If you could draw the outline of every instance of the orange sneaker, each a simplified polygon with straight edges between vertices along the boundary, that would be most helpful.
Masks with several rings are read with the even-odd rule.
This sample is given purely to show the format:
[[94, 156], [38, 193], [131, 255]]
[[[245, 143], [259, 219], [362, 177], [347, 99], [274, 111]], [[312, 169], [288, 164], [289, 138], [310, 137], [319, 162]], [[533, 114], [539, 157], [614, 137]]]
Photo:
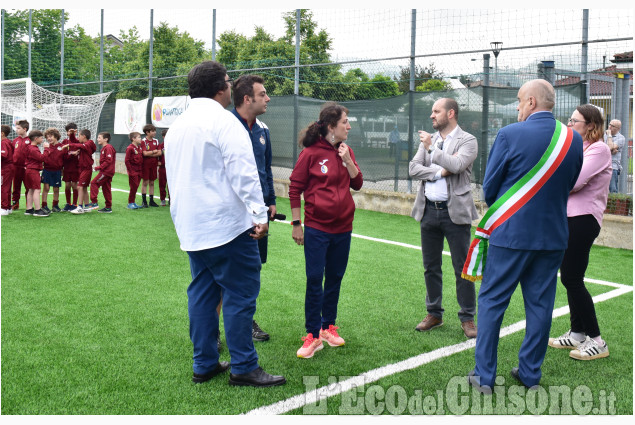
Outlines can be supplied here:
[[323, 348], [323, 343], [321, 338], [314, 338], [312, 333], [308, 333], [306, 337], [301, 337], [304, 342], [303, 346], [297, 351], [297, 357], [302, 358], [311, 358], [315, 353]]
[[326, 341], [330, 346], [334, 347], [341, 346], [345, 344], [345, 340], [338, 335], [337, 331], [338, 327], [330, 324], [328, 329], [322, 329], [320, 332], [320, 338]]

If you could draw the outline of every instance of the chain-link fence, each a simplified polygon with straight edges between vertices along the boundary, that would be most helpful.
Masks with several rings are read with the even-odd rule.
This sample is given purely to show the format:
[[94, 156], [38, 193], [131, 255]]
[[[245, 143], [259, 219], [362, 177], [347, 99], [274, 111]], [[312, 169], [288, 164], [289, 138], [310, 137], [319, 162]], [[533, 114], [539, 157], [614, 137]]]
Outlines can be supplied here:
[[[318, 116], [319, 106], [326, 100], [335, 100], [349, 107], [352, 128], [348, 139], [363, 170], [367, 187], [392, 191], [413, 191], [406, 167], [418, 147], [417, 130], [433, 131], [429, 118], [431, 105], [440, 97], [454, 97], [460, 105], [459, 125], [479, 139], [479, 155], [473, 167], [473, 181], [481, 183], [489, 150], [499, 128], [516, 121], [517, 89], [531, 78], [546, 78], [557, 88], [556, 117], [565, 122], [578, 104], [590, 102], [602, 107], [606, 119], [621, 119], [623, 133], [632, 145], [632, 70], [633, 10], [490, 10], [462, 9], [408, 10], [404, 9], [332, 10], [229, 10], [2, 10], [2, 79], [30, 77], [40, 86], [63, 94], [86, 95], [112, 91], [100, 118], [99, 131], [113, 131], [115, 99], [149, 100], [147, 118], [150, 123], [150, 100], [157, 96], [187, 95], [186, 74], [194, 64], [214, 58], [224, 64], [233, 78], [245, 73], [261, 74], [272, 99], [266, 115], [261, 117], [272, 131], [275, 177], [286, 179], [298, 155], [297, 133]], [[624, 149], [620, 192], [632, 194], [632, 151]], [[128, 143], [126, 135], [114, 135], [113, 144], [121, 152]], [[389, 136], [395, 129], [399, 134], [399, 142]]]

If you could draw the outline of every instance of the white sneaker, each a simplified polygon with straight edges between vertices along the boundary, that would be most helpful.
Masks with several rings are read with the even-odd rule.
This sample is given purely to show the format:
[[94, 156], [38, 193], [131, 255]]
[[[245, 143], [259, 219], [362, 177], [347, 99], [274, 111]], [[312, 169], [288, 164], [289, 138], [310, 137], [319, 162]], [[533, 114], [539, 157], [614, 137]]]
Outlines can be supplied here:
[[12, 211], [13, 210], [7, 210], [3, 209], [0, 211], [0, 215], [3, 216], [9, 215]]
[[600, 358], [609, 357], [608, 345], [604, 341], [603, 345], [599, 345], [595, 340], [590, 338], [587, 336], [587, 340], [576, 349], [570, 352], [570, 357], [575, 359], [582, 360], [592, 360]]
[[70, 211], [73, 214], [83, 214], [85, 212], [83, 208], [79, 206], [74, 209]]
[[570, 330], [558, 338], [549, 338], [548, 346], [561, 349], [576, 349], [586, 341], [578, 341], [571, 337], [571, 330]]

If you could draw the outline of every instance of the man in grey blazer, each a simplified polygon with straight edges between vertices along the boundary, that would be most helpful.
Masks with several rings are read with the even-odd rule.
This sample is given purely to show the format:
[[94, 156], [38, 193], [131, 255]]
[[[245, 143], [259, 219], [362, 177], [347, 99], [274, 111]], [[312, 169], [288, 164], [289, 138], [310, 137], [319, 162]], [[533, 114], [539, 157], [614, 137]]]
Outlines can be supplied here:
[[442, 288], [443, 284], [441, 267], [444, 238], [448, 241], [455, 273], [457, 300], [460, 307], [458, 314], [464, 334], [468, 338], [476, 338], [477, 331], [474, 321], [476, 310], [476, 297], [474, 283], [461, 277], [462, 268], [466, 259], [471, 237], [471, 222], [478, 217], [471, 191], [471, 177], [472, 165], [477, 155], [477, 141], [474, 136], [462, 130], [457, 123], [459, 111], [457, 101], [449, 98], [443, 98], [436, 101], [432, 108], [431, 118], [433, 127], [437, 132], [432, 135], [424, 131], [420, 131], [420, 147], [409, 165], [409, 173], [412, 178], [421, 181], [411, 216], [421, 223], [421, 240], [426, 291], [426, 306], [428, 314], [415, 329], [423, 332], [443, 325]]

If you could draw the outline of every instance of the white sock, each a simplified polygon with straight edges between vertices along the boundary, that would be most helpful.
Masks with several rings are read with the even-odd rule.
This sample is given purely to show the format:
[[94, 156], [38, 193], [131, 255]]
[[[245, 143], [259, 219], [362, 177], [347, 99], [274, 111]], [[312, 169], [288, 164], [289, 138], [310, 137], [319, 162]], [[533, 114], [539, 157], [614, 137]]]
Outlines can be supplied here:
[[575, 340], [579, 342], [584, 342], [582, 341], [586, 340], [586, 334], [582, 333], [572, 332], [570, 332], [570, 336]]
[[591, 338], [600, 346], [604, 346], [605, 344], [606, 343], [602, 340], [601, 336], [596, 336], [598, 337]]

